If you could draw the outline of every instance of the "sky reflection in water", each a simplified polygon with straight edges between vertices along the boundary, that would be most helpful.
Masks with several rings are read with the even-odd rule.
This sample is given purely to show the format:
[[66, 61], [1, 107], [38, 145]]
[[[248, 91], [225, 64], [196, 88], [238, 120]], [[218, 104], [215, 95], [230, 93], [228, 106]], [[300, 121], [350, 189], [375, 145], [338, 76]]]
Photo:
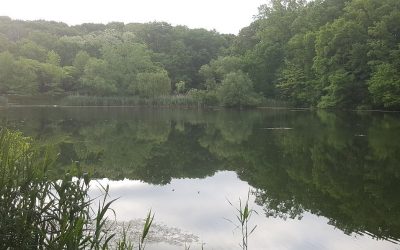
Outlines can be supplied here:
[[[199, 237], [199, 241], [191, 244], [191, 249], [200, 249], [201, 242], [205, 242], [205, 249], [241, 249], [238, 245], [240, 241], [240, 232], [229, 220], [235, 222], [235, 209], [229, 204], [228, 200], [238, 207], [238, 198], [245, 199], [250, 186], [245, 182], [238, 179], [235, 172], [222, 171], [204, 179], [173, 179], [170, 184], [162, 186], [152, 185], [136, 180], [111, 181], [107, 179], [98, 180], [102, 185], [109, 184], [111, 198], [120, 197], [113, 205], [118, 221], [129, 221], [144, 217], [150, 208], [155, 212], [155, 223], [179, 228], [185, 232], [191, 233]], [[328, 219], [305, 212], [301, 220], [295, 219], [266, 218], [261, 207], [254, 203], [254, 197], [250, 196], [251, 206], [259, 214], [254, 214], [251, 221], [257, 227], [250, 239], [249, 249], [256, 249], [335, 249], [339, 250], [348, 249], [372, 250], [387, 249], [399, 249], [399, 245], [386, 241], [376, 240], [369, 236], [356, 234], [346, 235], [340, 230], [328, 224]], [[165, 244], [149, 244], [147, 249], [184, 249], [184, 247]]]
[[[41, 146], [52, 146], [59, 154], [55, 175], [63, 175], [73, 161], [77, 161], [97, 179], [109, 178], [112, 198], [121, 197], [114, 205], [119, 220], [125, 221], [144, 218], [150, 207], [156, 214], [156, 222], [168, 228], [177, 228], [195, 234], [200, 241], [190, 249], [200, 249], [201, 240], [207, 244], [205, 249], [239, 249], [240, 234], [233, 225], [223, 218], [233, 219], [235, 210], [227, 201], [237, 202], [239, 198], [245, 198], [250, 186], [258, 189], [256, 205], [252, 199], [252, 205], [260, 214], [253, 217], [253, 222], [259, 226], [250, 240], [250, 249], [399, 249], [400, 245], [383, 240], [377, 241], [371, 237], [358, 235], [353, 232], [368, 232], [376, 237], [396, 239], [400, 238], [400, 136], [400, 115], [387, 113], [306, 111], [274, 110], [243, 111], [227, 110], [184, 110], [129, 108], [7, 108], [0, 112], [0, 119], [4, 125], [30, 136]], [[149, 249], [184, 249], [166, 244], [149, 245]], [[284, 220], [279, 217], [302, 217], [302, 220], [292, 219]], [[263, 209], [267, 210], [268, 214], [279, 218], [268, 217]]]

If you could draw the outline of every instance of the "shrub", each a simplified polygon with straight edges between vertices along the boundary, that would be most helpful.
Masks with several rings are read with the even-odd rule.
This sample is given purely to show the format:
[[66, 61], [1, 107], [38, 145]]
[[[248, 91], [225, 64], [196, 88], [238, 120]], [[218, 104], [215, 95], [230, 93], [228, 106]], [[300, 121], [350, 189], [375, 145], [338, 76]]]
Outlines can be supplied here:
[[227, 74], [221, 84], [217, 89], [217, 97], [219, 101], [222, 106], [232, 107], [236, 106], [240, 107], [247, 106], [256, 106], [261, 103], [262, 97], [255, 92], [253, 88], [253, 84], [250, 78], [245, 74], [241, 71], [238, 71]]

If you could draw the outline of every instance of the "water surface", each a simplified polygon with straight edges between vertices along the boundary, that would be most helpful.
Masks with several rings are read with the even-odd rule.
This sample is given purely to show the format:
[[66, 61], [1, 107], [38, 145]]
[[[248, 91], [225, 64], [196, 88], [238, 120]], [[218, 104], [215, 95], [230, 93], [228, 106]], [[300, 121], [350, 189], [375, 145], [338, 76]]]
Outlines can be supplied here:
[[[114, 205], [118, 221], [134, 221], [145, 216], [150, 207], [155, 213], [158, 231], [153, 233], [148, 249], [184, 249], [182, 243], [190, 244], [192, 249], [199, 249], [203, 241], [206, 249], [239, 249], [240, 233], [235, 227], [235, 209], [239, 198], [245, 199], [250, 189], [250, 204], [259, 213], [252, 216], [251, 225], [258, 225], [250, 240], [250, 249], [399, 249], [400, 229], [400, 115], [395, 113], [348, 112], [332, 113], [320, 111], [272, 110], [243, 111], [215, 110], [208, 111], [128, 108], [75, 108], [11, 108], [0, 110], [2, 124], [21, 131], [37, 140], [40, 145], [52, 145], [61, 152], [56, 175], [63, 173], [72, 161], [77, 161], [103, 184], [110, 184], [112, 197], [121, 197]], [[97, 192], [93, 182], [93, 195]]]

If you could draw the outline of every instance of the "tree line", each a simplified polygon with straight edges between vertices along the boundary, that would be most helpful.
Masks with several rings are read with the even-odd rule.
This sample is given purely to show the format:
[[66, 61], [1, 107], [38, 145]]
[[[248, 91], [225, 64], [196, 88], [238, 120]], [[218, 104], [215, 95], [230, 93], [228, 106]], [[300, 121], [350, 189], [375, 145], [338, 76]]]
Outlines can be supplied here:
[[283, 99], [299, 107], [342, 108], [346, 109], [369, 108], [400, 109], [400, 2], [395, 0], [317, 0], [309, 2], [302, 0], [271, 0], [268, 4], [260, 6], [255, 21], [249, 26], [242, 29], [229, 48], [229, 52], [201, 68], [200, 72], [204, 76], [207, 88], [213, 89], [215, 85], [223, 84], [232, 72], [245, 72], [252, 82], [255, 92], [267, 97]]
[[59, 93], [104, 96], [135, 95], [146, 97], [175, 94], [186, 94], [206, 104], [220, 104], [226, 106], [245, 106], [260, 105], [264, 98], [284, 100], [298, 107], [341, 108], [345, 109], [366, 108], [400, 109], [400, 2], [396, 0], [317, 0], [309, 2], [302, 0], [271, 0], [266, 4], [261, 6], [253, 22], [241, 30], [237, 36], [199, 29], [190, 29], [184, 26], [174, 26], [161, 22], [141, 24], [133, 23], [86, 24], [71, 26], [61, 23], [41, 21], [19, 21], [4, 17], [0, 18], [0, 92], [9, 94]]
[[160, 22], [141, 24], [132, 23], [128, 24], [114, 22], [105, 25], [89, 23], [75, 26], [69, 26], [63, 23], [43, 21], [27, 21], [13, 20], [7, 17], [0, 17], [0, 94], [74, 94], [100, 96], [116, 96], [137, 95], [145, 97], [152, 97], [162, 95], [168, 95], [177, 88], [181, 91], [187, 88], [199, 88], [200, 82], [198, 71], [201, 66], [207, 63], [224, 49], [228, 47], [233, 36], [220, 34], [215, 31], [209, 31], [202, 29], [190, 29], [184, 26], [174, 27], [166, 23]]

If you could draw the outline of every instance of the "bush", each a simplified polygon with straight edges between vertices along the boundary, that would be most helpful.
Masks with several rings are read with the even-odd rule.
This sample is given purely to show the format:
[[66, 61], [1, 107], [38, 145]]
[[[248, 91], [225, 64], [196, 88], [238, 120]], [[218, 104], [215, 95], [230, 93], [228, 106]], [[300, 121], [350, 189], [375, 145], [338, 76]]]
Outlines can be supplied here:
[[263, 98], [255, 92], [253, 88], [253, 84], [250, 78], [245, 74], [241, 71], [238, 71], [227, 74], [221, 84], [217, 89], [217, 97], [219, 101], [222, 106], [232, 107], [237, 106], [237, 107], [252, 106], [256, 106], [260, 104]]
[[218, 100], [215, 91], [210, 91], [194, 89], [192, 89], [186, 94], [190, 97], [196, 102], [198, 106], [213, 106], [218, 105]]
[[171, 81], [167, 74], [167, 72], [163, 71], [164, 72], [150, 73], [138, 73], [136, 78], [137, 82], [137, 84], [136, 88], [137, 92], [141, 97], [145, 97], [149, 98], [166, 95], [169, 95], [171, 91]]

